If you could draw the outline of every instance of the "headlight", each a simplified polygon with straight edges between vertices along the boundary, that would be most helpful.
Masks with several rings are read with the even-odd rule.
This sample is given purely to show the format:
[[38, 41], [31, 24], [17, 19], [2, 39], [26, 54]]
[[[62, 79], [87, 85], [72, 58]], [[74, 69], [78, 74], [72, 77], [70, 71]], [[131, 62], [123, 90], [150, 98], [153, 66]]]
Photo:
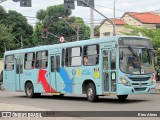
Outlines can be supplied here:
[[153, 85], [157, 83], [156, 82], [155, 80], [151, 80], [149, 83], [149, 85]]
[[122, 85], [129, 86], [131, 85], [128, 80], [127, 80], [124, 78], [120, 78], [120, 81], [124, 84]]

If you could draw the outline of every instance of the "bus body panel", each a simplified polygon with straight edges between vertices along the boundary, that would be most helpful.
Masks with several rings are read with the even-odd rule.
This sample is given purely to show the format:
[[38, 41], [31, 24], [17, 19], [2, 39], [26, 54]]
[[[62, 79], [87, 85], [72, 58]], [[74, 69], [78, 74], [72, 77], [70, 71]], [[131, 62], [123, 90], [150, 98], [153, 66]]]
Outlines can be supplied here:
[[16, 85], [17, 87], [16, 83], [15, 78], [16, 77], [14, 71], [6, 71], [8, 72], [4, 71], [3, 72], [3, 84], [6, 90], [11, 91], [16, 91]]
[[[138, 87], [143, 87], [147, 88], [143, 91], [137, 91], [135, 84], [141, 83], [148, 84], [152, 81], [150, 80], [143, 82], [136, 82], [131, 80], [125, 76], [129, 75], [124, 73], [120, 70], [119, 55], [119, 50], [118, 43], [119, 35], [114, 37], [102, 38], [95, 40], [88, 40], [68, 43], [64, 43], [55, 45], [47, 45], [38, 47], [19, 50], [9, 51], [5, 52], [4, 57], [11, 55], [15, 55], [15, 59], [18, 61], [14, 63], [14, 70], [10, 71], [5, 70], [4, 66], [4, 77], [3, 75], [4, 82], [4, 86], [6, 90], [15, 91], [25, 91], [25, 84], [27, 81], [31, 81], [34, 87], [34, 93], [52, 93], [71, 94], [78, 94], [83, 95], [83, 83], [88, 80], [92, 81], [96, 88], [96, 94], [99, 95], [112, 94], [123, 95], [130, 94], [147, 93], [151, 93], [154, 88], [156, 84], [148, 86], [143, 85]], [[63, 60], [62, 54], [63, 54], [62, 50], [67, 48], [71, 48], [81, 46], [84, 51], [84, 46], [89, 45], [99, 45], [99, 64], [91, 66], [84, 66], [82, 57], [82, 62], [80, 66], [68, 66], [62, 65], [62, 58]], [[29, 53], [32, 52], [36, 54], [40, 51], [48, 51], [48, 57], [47, 59], [48, 65], [45, 69], [41, 68], [25, 69], [25, 53]], [[126, 78], [130, 82], [131, 86], [125, 86], [120, 79], [122, 78], [126, 77]], [[114, 68], [112, 70], [112, 61], [115, 62]], [[24, 70], [17, 73], [17, 64], [19, 69], [20, 70]], [[146, 74], [151, 78], [152, 74]], [[137, 75], [133, 75], [134, 78]], [[145, 75], [139, 75], [140, 77]], [[23, 69], [20, 68], [23, 66]], [[84, 54], [82, 50], [82, 54]], [[113, 61], [115, 57], [115, 61]], [[52, 70], [52, 66], [54, 66], [53, 68]]]

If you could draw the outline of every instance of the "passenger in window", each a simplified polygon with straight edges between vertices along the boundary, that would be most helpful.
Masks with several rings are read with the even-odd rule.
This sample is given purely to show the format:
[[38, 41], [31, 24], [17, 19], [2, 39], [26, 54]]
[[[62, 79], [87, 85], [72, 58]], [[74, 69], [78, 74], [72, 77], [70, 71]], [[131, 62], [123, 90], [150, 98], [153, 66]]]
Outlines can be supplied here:
[[31, 69], [35, 68], [34, 67], [34, 61], [32, 61], [32, 64]]
[[36, 68], [39, 68], [39, 62], [37, 60], [36, 64]]
[[88, 65], [88, 57], [86, 56], [84, 56], [84, 65]]

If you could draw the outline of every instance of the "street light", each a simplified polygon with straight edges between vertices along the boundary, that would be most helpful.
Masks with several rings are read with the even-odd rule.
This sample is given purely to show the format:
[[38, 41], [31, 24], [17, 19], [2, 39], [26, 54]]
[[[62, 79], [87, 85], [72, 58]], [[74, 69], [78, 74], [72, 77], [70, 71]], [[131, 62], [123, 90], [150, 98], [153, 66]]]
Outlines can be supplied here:
[[79, 41], [79, 24], [77, 22], [77, 32], [70, 23], [63, 18], [61, 17], [59, 17], [59, 18], [64, 20], [71, 28], [76, 34], [77, 38], [77, 41]]

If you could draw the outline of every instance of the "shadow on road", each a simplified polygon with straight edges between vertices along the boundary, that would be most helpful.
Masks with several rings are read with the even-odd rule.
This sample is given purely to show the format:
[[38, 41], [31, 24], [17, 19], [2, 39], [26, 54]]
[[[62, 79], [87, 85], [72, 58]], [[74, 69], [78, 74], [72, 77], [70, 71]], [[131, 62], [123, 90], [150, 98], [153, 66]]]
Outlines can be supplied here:
[[[31, 99], [41, 99], [45, 100], [44, 99], [48, 100], [52, 100], [67, 101], [82, 101], [86, 102], [84, 101], [88, 102], [86, 97], [82, 96], [56, 96], [58, 95], [53, 96], [45, 95], [40, 96], [42, 97], [34, 98]], [[128, 99], [124, 101], [120, 101], [118, 98], [114, 98], [100, 97], [96, 103], [111, 103], [115, 104], [116, 102], [116, 104], [121, 103], [119, 104], [125, 103], [123, 104], [128, 103], [134, 103], [143, 102], [147, 102], [151, 100], [137, 99], [129, 99], [128, 97]], [[30, 99], [25, 97], [27, 96], [16, 96], [16, 97]]]

